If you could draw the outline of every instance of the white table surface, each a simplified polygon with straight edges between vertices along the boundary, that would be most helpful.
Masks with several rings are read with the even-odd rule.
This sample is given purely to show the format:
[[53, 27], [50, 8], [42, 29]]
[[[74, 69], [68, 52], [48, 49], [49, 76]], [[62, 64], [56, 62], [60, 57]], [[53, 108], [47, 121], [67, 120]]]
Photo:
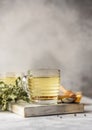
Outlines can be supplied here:
[[0, 112], [0, 130], [92, 130], [92, 99], [86, 98], [88, 97], [83, 97], [82, 101], [80, 102], [86, 102], [84, 103], [89, 104], [85, 106], [85, 111], [86, 111], [85, 113], [71, 114], [56, 115], [50, 116], [33, 117], [28, 118], [24, 118], [20, 116], [15, 114], [16, 113], [6, 112]]

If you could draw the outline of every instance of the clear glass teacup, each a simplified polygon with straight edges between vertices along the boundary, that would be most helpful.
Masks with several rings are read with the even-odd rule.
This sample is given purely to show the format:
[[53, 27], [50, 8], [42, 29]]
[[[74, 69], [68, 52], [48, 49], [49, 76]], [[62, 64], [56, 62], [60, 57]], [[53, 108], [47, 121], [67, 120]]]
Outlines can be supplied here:
[[37, 70], [32, 70], [28, 71], [28, 86], [30, 98], [33, 103], [42, 104], [57, 104], [58, 100], [59, 91], [60, 87], [60, 70], [56, 69], [35, 69]]
[[15, 85], [16, 81], [18, 77], [23, 78], [24, 74], [24, 73], [11, 72], [7, 72], [5, 73], [1, 73], [0, 76], [0, 82], [4, 82], [5, 84], [9, 85], [12, 84], [10, 85]]

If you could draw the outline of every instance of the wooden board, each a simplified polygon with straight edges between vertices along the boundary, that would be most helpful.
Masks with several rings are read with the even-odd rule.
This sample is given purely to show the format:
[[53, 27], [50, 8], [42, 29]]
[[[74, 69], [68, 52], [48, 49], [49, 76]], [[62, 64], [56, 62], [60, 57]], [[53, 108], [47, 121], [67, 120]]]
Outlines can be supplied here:
[[71, 113], [75, 113], [84, 112], [84, 104], [73, 104], [75, 103], [70, 104], [66, 104], [62, 103], [63, 104], [49, 105], [40, 105], [28, 103], [22, 102], [18, 102], [20, 103], [13, 104], [9, 104], [9, 109], [8, 107], [9, 111], [10, 111], [20, 115], [24, 117], [38, 116], [45, 115], [53, 115], [58, 114]]

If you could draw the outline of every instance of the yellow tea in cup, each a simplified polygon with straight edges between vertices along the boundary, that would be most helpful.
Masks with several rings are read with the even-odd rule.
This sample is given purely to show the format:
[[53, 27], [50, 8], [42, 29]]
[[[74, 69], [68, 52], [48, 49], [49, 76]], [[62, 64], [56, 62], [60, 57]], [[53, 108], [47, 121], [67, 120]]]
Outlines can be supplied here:
[[30, 73], [28, 77], [28, 84], [30, 95], [31, 101], [35, 103], [42, 104], [56, 104], [58, 102], [58, 98], [60, 86], [60, 71], [55, 69], [41, 69], [37, 70], [34, 70], [30, 71]]
[[19, 74], [12, 72], [8, 72], [6, 73], [0, 74], [0, 82], [4, 82], [5, 84], [9, 85], [12, 84], [10, 85], [15, 85], [15, 82], [18, 77], [21, 77], [21, 74]]

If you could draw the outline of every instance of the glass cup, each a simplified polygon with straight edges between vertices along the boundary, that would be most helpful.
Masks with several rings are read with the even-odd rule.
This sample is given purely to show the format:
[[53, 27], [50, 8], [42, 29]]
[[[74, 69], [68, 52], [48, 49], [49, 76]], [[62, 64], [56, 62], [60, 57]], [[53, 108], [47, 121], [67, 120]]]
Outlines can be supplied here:
[[44, 104], [57, 104], [58, 100], [59, 91], [60, 87], [60, 70], [54, 69], [38, 69], [36, 70], [32, 70], [28, 71], [28, 85], [30, 98], [33, 103]]
[[0, 74], [0, 82], [4, 82], [5, 84], [9, 85], [12, 84], [10, 85], [15, 85], [15, 82], [17, 78], [22, 76], [24, 74], [20, 73], [11, 72], [8, 72]]

